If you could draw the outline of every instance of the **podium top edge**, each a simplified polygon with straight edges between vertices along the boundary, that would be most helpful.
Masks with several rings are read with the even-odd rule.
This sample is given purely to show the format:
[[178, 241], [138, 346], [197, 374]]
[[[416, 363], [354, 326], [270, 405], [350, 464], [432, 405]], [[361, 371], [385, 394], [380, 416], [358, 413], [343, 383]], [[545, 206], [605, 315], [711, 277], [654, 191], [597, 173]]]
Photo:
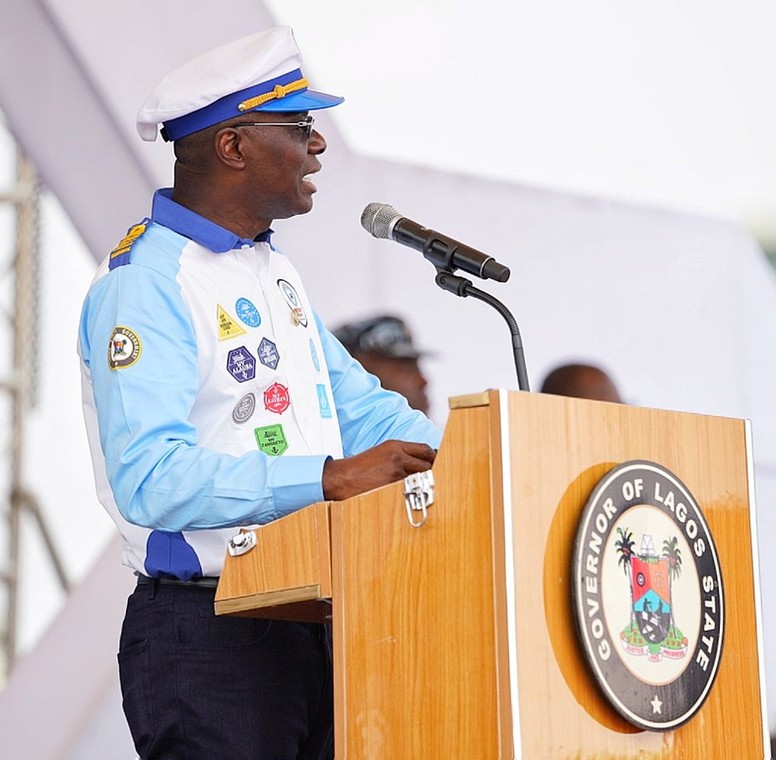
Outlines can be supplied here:
[[490, 405], [490, 393], [487, 391], [482, 392], [450, 397], [448, 400], [448, 405], [451, 410], [471, 407], [486, 406]]

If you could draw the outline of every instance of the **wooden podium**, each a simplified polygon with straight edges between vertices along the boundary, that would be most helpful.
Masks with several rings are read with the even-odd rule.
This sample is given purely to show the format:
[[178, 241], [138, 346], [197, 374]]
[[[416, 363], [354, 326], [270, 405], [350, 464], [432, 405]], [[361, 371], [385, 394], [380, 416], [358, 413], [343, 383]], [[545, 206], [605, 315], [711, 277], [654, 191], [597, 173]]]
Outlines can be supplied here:
[[[336, 756], [338, 760], [615, 759], [759, 759], [768, 757], [756, 549], [748, 422], [520, 392], [491, 391], [454, 399], [434, 469], [435, 493], [422, 527], [411, 526], [402, 482], [341, 502], [317, 504], [256, 530], [257, 547], [240, 556], [227, 556], [216, 597], [216, 613], [333, 622]], [[572, 599], [572, 561], [580, 517], [594, 487], [613, 467], [632, 460], [655, 461], [679, 476], [697, 499], [714, 540], [724, 583], [725, 631], [716, 677], [699, 709], [685, 723], [669, 730], [644, 730], [621, 716], [596, 681], [579, 638]]]

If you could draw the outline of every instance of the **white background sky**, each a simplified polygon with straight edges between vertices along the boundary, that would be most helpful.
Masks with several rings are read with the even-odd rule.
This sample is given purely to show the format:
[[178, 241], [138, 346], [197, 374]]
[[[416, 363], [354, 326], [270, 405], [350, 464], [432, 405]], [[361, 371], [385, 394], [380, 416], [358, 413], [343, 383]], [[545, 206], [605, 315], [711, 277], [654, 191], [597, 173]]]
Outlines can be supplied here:
[[312, 71], [314, 85], [345, 95], [346, 103], [332, 114], [350, 144], [361, 152], [488, 177], [740, 219], [776, 248], [776, 102], [771, 95], [776, 53], [772, 38], [776, 23], [776, 4], [771, 0], [704, 2], [697, 0], [658, 0], [648, 3], [598, 0], [582, 3], [565, 0], [483, 0], [475, 5], [454, 0], [397, 0], [389, 4], [357, 3], [348, 0], [314, 3], [309, 0], [267, 0], [277, 21], [292, 25]]

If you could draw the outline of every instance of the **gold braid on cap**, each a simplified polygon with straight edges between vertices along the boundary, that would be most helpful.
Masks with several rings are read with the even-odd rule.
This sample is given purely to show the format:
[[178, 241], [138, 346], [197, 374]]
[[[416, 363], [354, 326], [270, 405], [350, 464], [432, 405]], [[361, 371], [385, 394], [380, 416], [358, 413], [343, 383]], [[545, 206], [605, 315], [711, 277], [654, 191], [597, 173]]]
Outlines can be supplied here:
[[242, 102], [238, 106], [238, 110], [242, 112], [254, 109], [273, 99], [280, 99], [293, 92], [308, 88], [308, 80], [303, 77], [286, 85], [275, 85], [273, 90]]

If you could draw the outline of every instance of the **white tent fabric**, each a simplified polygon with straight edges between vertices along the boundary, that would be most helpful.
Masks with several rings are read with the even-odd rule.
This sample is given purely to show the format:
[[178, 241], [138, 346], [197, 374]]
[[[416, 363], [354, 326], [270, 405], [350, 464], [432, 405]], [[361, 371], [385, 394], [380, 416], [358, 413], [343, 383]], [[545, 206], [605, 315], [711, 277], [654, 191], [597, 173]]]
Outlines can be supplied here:
[[[406, 316], [420, 344], [438, 353], [425, 367], [431, 380], [432, 416], [444, 425], [447, 397], [492, 387], [517, 387], [508, 331], [501, 317], [478, 301], [457, 299], [434, 286], [434, 269], [418, 254], [391, 242], [373, 240], [357, 223], [362, 208], [371, 201], [388, 202], [407, 216], [489, 253], [513, 270], [506, 285], [477, 283], [509, 306], [521, 326], [530, 378], [535, 389], [552, 365], [574, 358], [600, 363], [610, 370], [627, 401], [646, 406], [752, 419], [754, 437], [763, 585], [766, 599], [776, 571], [776, 558], [767, 549], [776, 534], [776, 517], [770, 507], [776, 494], [776, 330], [776, 279], [756, 244], [739, 225], [726, 221], [408, 166], [353, 154], [324, 113], [319, 123], [329, 142], [314, 212], [303, 218], [276, 223], [276, 243], [297, 263], [324, 320], [331, 325], [373, 311], [390, 310]], [[208, 47], [272, 21], [258, 3], [237, 0], [215, 18], [199, 9], [175, 15], [171, 1], [120, 8], [108, 3], [7, 1], [0, 38], [0, 106], [23, 147], [32, 155], [97, 259], [136, 221], [146, 214], [153, 186], [169, 183], [172, 162], [170, 146], [142, 144], [133, 133], [134, 112], [159, 74], [203, 48], [201, 30], [207, 25]], [[22, 748], [35, 715], [22, 715], [9, 705], [32, 706], [46, 692], [62, 701], [46, 708], [47, 730], [61, 739], [49, 757], [83, 758], [104, 740], [103, 757], [133, 757], [117, 710], [94, 708], [111, 704], [106, 685], [115, 674], [115, 662], [106, 655], [115, 646], [127, 572], [107, 572], [105, 562], [119, 562], [110, 548], [80, 592], [90, 603], [65, 610], [39, 648], [30, 654], [0, 697], [0, 736]], [[86, 624], [100, 640], [91, 650], [100, 663], [77, 671], [58, 669]], [[767, 644], [767, 674], [772, 693], [776, 693], [776, 648]], [[776, 631], [776, 614], [767, 607], [766, 631]], [[776, 731], [775, 698], [770, 711], [770, 727]], [[85, 480], [91, 480], [89, 461], [81, 462]], [[75, 362], [70, 343], [63, 362]], [[177, 25], [173, 41], [169, 39], [169, 24]], [[58, 671], [63, 681], [51, 688]]]

